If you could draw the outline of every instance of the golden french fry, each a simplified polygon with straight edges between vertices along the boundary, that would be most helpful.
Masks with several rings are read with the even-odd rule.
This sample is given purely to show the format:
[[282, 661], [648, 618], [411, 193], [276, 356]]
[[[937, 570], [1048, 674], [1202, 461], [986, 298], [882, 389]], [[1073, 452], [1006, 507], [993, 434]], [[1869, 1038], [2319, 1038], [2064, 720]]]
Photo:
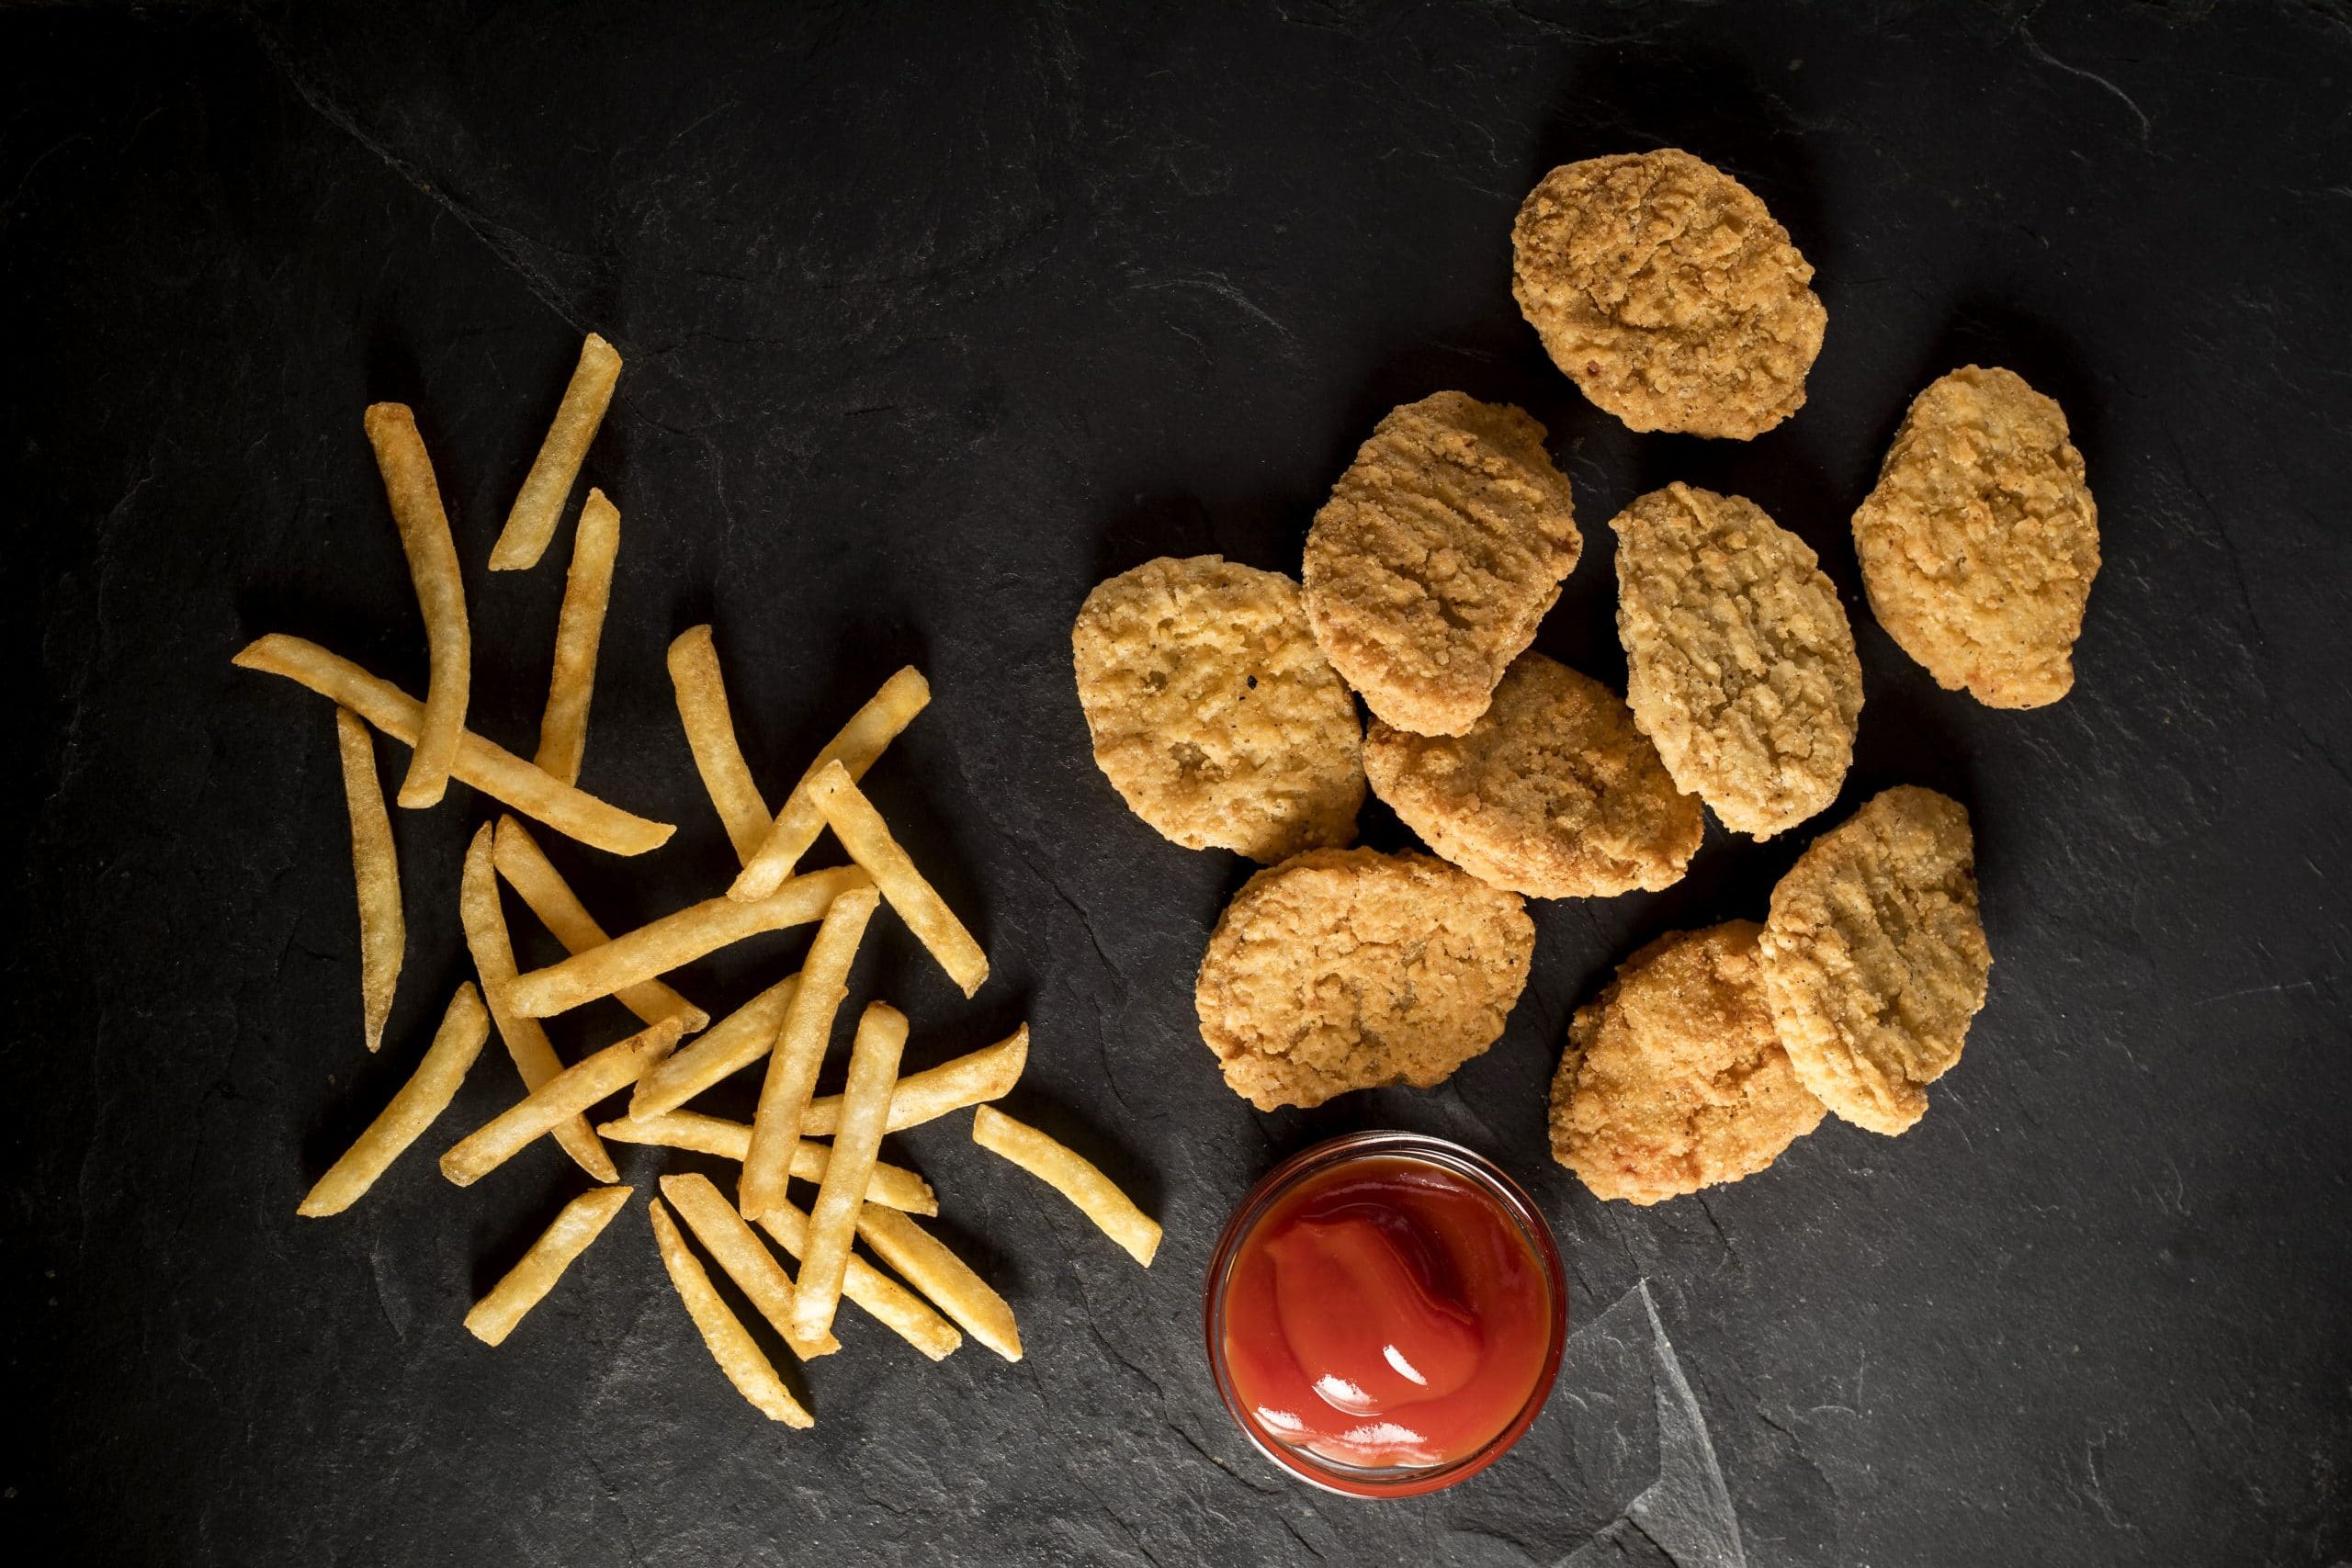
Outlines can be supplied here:
[[1009, 1361], [1019, 1361], [1023, 1353], [1017, 1325], [1009, 1304], [947, 1247], [899, 1211], [869, 1203], [859, 1211], [856, 1231], [878, 1257], [977, 1339]]
[[[452, 775], [520, 812], [584, 843], [617, 854], [635, 855], [660, 846], [673, 835], [674, 827], [634, 816], [560, 781], [469, 730], [460, 739]], [[271, 633], [254, 640], [232, 660], [236, 666], [280, 675], [353, 710], [376, 728], [413, 747], [418, 739], [425, 706], [354, 663], [301, 638]]]
[[[1014, 1086], [1025, 1066], [1029, 1034], [1025, 1024], [1000, 1043], [899, 1079], [892, 1093], [887, 1130], [894, 1132], [932, 1121], [967, 1106], [1000, 1098]], [[839, 1095], [813, 1098], [801, 1121], [802, 1135], [818, 1138], [835, 1134], [842, 1105]]]
[[[672, 1111], [647, 1117], [627, 1116], [600, 1123], [597, 1130], [605, 1137], [622, 1142], [682, 1149], [741, 1162], [749, 1149], [752, 1131], [748, 1124], [692, 1111]], [[911, 1169], [877, 1160], [868, 1182], [866, 1201], [921, 1215], [936, 1215], [937, 1199], [930, 1184]], [[831, 1156], [827, 1145], [812, 1140], [800, 1140], [792, 1153], [790, 1174], [794, 1179], [820, 1183]]]
[[729, 897], [748, 901], [767, 896], [790, 874], [825, 825], [807, 790], [808, 780], [837, 760], [847, 769], [853, 780], [861, 779], [891, 742], [929, 703], [930, 692], [924, 677], [910, 665], [897, 671], [821, 750], [776, 814], [775, 824], [729, 890]]
[[402, 964], [406, 934], [395, 849], [388, 813], [376, 770], [372, 734], [358, 716], [339, 705], [335, 710], [339, 750], [351, 833], [359, 925], [364, 1036], [368, 1050], [378, 1051]]
[[811, 799], [854, 861], [867, 872], [884, 897], [967, 998], [975, 994], [989, 975], [988, 959], [974, 938], [918, 872], [880, 816], [851, 779], [845, 767], [838, 761], [829, 764], [808, 785]]
[[[502, 814], [496, 829], [492, 859], [498, 871], [569, 953], [577, 953], [603, 944], [609, 939], [535, 840], [513, 816]], [[689, 1032], [708, 1027], [708, 1015], [662, 981], [650, 980], [616, 990], [614, 998], [649, 1024], [673, 1014], [684, 1017]]]
[[[960, 1346], [962, 1335], [919, 1297], [852, 1252], [848, 1260], [841, 1293], [889, 1327], [933, 1361], [942, 1360]], [[804, 1257], [809, 1216], [787, 1201], [776, 1206], [758, 1223], [797, 1259]]]
[[650, 1202], [650, 1218], [666, 1270], [713, 1358], [739, 1393], [771, 1419], [802, 1429], [813, 1426], [813, 1417], [786, 1387], [775, 1368], [717, 1292], [698, 1259], [692, 1254], [659, 1197]]
[[596, 665], [617, 549], [620, 514], [600, 489], [590, 489], [579, 521], [555, 637], [553, 669], [535, 764], [567, 784], [576, 784], [583, 753]]
[[458, 1186], [469, 1186], [506, 1161], [538, 1136], [555, 1131], [605, 1097], [633, 1083], [650, 1066], [673, 1048], [683, 1032], [683, 1021], [673, 1016], [587, 1057], [557, 1074], [446, 1152], [439, 1164], [444, 1176]]
[[799, 1126], [824, 1057], [838, 1008], [847, 995], [846, 982], [863, 934], [878, 903], [879, 894], [868, 886], [845, 892], [830, 906], [809, 951], [769, 1059], [753, 1124], [753, 1134], [739, 1183], [739, 1202], [745, 1215], [755, 1219], [784, 1197], [793, 1153], [800, 1142]]
[[633, 1118], [648, 1118], [666, 1112], [755, 1061], [770, 1050], [798, 983], [796, 974], [767, 988], [692, 1043], [669, 1057], [639, 1081], [634, 1089], [628, 1113]]
[[981, 1105], [976, 1112], [973, 1133], [974, 1142], [1042, 1179], [1071, 1201], [1101, 1230], [1147, 1269], [1151, 1263], [1162, 1235], [1161, 1226], [1148, 1217], [1096, 1167], [1046, 1134], [998, 1111], [993, 1106]]
[[773, 821], [740, 749], [708, 625], [690, 627], [672, 642], [666, 658], [681, 720], [700, 776], [741, 861], [748, 861], [767, 835]]
[[515, 1009], [533, 1017], [549, 1017], [676, 968], [718, 949], [754, 934], [816, 921], [839, 894], [867, 884], [866, 874], [851, 866], [811, 873], [794, 878], [764, 900], [747, 904], [719, 897], [679, 910], [555, 964], [519, 976], [511, 992]]
[[[837, 1306], [858, 1217], [883, 1134], [890, 1093], [908, 1031], [906, 1016], [886, 1003], [873, 1002], [865, 1009], [854, 1037], [844, 1090], [841, 1125], [814, 1204], [795, 1307], [795, 1325], [805, 1337], [829, 1329]], [[759, 1134], [755, 1125], [753, 1153], [758, 1151]]]
[[367, 409], [363, 423], [375, 452], [425, 624], [430, 659], [428, 691], [408, 772], [398, 794], [399, 805], [413, 808], [432, 807], [443, 797], [463, 733], [470, 675], [470, 639], [458, 558], [431, 463], [410, 409], [399, 403], [377, 403]]
[[[483, 823], [471, 841], [460, 874], [460, 921], [481, 983], [484, 1001], [528, 1092], [536, 1090], [565, 1070], [538, 1021], [515, 1012], [509, 997], [515, 976], [515, 964], [492, 866], [492, 829]], [[616, 1168], [583, 1117], [576, 1117], [556, 1129], [557, 1143], [593, 1178], [602, 1183], [616, 1179]]]
[[492, 570], [523, 570], [536, 565], [546, 550], [612, 396], [623, 361], [607, 341], [593, 333], [588, 335], [552, 423], [492, 549], [489, 563]]
[[593, 1243], [630, 1198], [634, 1190], [627, 1186], [600, 1187], [571, 1200], [516, 1264], [466, 1315], [463, 1326], [492, 1348], [502, 1343], [522, 1318], [551, 1291], [567, 1268]]
[[840, 1349], [839, 1342], [829, 1331], [804, 1337], [792, 1322], [795, 1284], [756, 1234], [707, 1178], [692, 1173], [662, 1176], [661, 1189], [673, 1209], [755, 1307], [804, 1360]]
[[320, 1218], [341, 1213], [355, 1203], [449, 1104], [488, 1036], [489, 1020], [474, 985], [466, 981], [456, 991], [426, 1054], [408, 1081], [351, 1147], [324, 1173], [298, 1206], [298, 1215]]

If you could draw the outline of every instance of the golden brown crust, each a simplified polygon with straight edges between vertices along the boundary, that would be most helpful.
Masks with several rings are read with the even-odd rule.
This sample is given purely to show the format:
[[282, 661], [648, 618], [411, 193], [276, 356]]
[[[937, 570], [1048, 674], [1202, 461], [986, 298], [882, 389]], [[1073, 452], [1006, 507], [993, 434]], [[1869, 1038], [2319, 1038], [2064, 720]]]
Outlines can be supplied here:
[[1677, 790], [1650, 741], [1639, 732], [1623, 703], [1603, 684], [1532, 650], [1511, 664], [1486, 713], [1464, 738], [1414, 736], [1374, 720], [1366, 739], [1365, 767], [1374, 793], [1442, 856], [1495, 886], [1539, 897], [1608, 897], [1637, 889], [1657, 890], [1678, 881], [1703, 835], [1700, 801]]
[[1498, 1039], [1526, 980], [1532, 956], [1533, 927], [1520, 899], [1424, 854], [1317, 849], [1253, 875], [1225, 910], [1209, 942], [1196, 983], [1196, 1010], [1204, 1040], [1217, 1055], [1229, 1086], [1261, 1110], [1317, 1104], [1349, 1090], [1396, 1084], [1431, 1088]]
[[1984, 1003], [1991, 958], [1979, 918], [1969, 816], [1959, 803], [1928, 789], [1901, 785], [1873, 797], [1849, 821], [1816, 839], [1775, 888], [1761, 947], [1765, 980], [1781, 1041], [1800, 1078], [1833, 1112], [1860, 1127], [1892, 1136], [1916, 1122], [1928, 1107], [1924, 1088], [1959, 1060], [1970, 1021]]
[[1600, 1197], [1645, 1204], [1756, 1174], [1821, 1122], [1825, 1108], [1800, 1082], [1778, 1039], [1758, 963], [1758, 925], [1735, 920], [1702, 931], [1668, 933], [1631, 956], [1599, 997], [1576, 1012], [1552, 1091], [1551, 1135], [1554, 1156]]
[[2071, 658], [2100, 556], [2096, 508], [2062, 408], [2011, 371], [1968, 366], [1937, 379], [1916, 398], [1887, 454], [1877, 485], [1853, 516], [1855, 542], [1871, 609], [1894, 640], [1946, 689], [1968, 691], [1990, 707], [2028, 708], [2056, 702], [2074, 682]]
[[1849, 768], [1862, 698], [1860, 670], [1846, 613], [1812, 549], [1750, 502], [1677, 483], [1637, 499], [1610, 525], [1618, 536], [1619, 632], [1629, 660], [1628, 705], [1679, 787], [1702, 796], [1726, 826], [1761, 840], [1806, 819], [1832, 802]]
[[1191, 848], [1226, 847], [1269, 863], [1305, 848], [1350, 842], [1365, 786], [1361, 760], [1361, 730], [1352, 699], [1318, 649], [1306, 623], [1295, 583], [1283, 576], [1207, 557], [1160, 558], [1097, 585], [1081, 609], [1071, 634], [1077, 682], [1099, 766], [1136, 814], [1168, 839]]
[[1555, 362], [1594, 402], [1634, 429], [1746, 439], [1772, 428], [1804, 405], [1805, 378], [1822, 344], [1826, 311], [1809, 286], [1814, 271], [1758, 197], [1737, 181], [1686, 152], [1669, 150], [1588, 160], [1554, 168], [1526, 198], [1514, 222], [1514, 296]]
[[1324, 653], [1381, 720], [1416, 733], [1461, 735], [1483, 712], [1506, 668], [1528, 645], [1581, 552], [1568, 480], [1550, 463], [1543, 427], [1514, 406], [1489, 405], [1451, 390], [1392, 410], [1364, 444], [1309, 529], [1302, 574], [1306, 612]]

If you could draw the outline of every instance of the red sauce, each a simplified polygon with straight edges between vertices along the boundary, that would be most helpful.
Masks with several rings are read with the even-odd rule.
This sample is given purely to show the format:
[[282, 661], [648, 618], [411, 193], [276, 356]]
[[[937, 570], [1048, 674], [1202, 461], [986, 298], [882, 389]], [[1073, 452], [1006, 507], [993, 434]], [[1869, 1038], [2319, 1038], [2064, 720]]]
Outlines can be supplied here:
[[1521, 1227], [1490, 1193], [1452, 1170], [1407, 1157], [1374, 1157], [1342, 1163], [1305, 1179], [1261, 1218], [1240, 1243], [1225, 1299], [1223, 1356], [1242, 1405], [1265, 1437], [1329, 1461], [1364, 1468], [1439, 1466], [1475, 1453], [1503, 1431], [1527, 1405], [1547, 1364], [1554, 1315], [1546, 1270]]

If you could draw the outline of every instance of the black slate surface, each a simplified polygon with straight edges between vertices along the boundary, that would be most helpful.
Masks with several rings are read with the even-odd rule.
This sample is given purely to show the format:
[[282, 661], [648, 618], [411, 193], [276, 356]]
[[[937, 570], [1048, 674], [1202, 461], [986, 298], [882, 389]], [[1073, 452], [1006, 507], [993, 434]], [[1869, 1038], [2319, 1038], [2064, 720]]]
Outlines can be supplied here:
[[[1416, 6], [1289, 0], [1254, 7], [15, 7], [0, 17], [0, 466], [11, 705], [0, 1171], [0, 1536], [41, 1562], [277, 1564], [897, 1562], [2335, 1563], [2352, 1556], [2352, 1245], [2344, 879], [2351, 872], [2352, 12], [2344, 6]], [[1551, 428], [1589, 545], [1539, 646], [1616, 681], [1607, 517], [1638, 491], [1680, 477], [1748, 493], [1815, 545], [1855, 613], [1868, 683], [1858, 766], [1831, 822], [1890, 782], [1933, 784], [1972, 805], [1995, 964], [1990, 1002], [1922, 1126], [1892, 1143], [1830, 1122], [1758, 1179], [1649, 1211], [1598, 1204], [1544, 1156], [1544, 1095], [1567, 1012], [1634, 944], [1672, 926], [1754, 914], [1810, 831], [1757, 849], [1715, 829], [1687, 882], [1662, 896], [1540, 908], [1537, 973], [1502, 1042], [1446, 1086], [1261, 1118], [1224, 1090], [1191, 1022], [1191, 971], [1240, 862], [1170, 847], [1128, 816], [1091, 764], [1068, 667], [1068, 620], [1092, 581], [1156, 554], [1209, 551], [1291, 570], [1312, 508], [1382, 410], [1444, 386], [1523, 403]], [[1030, 1356], [1012, 1367], [971, 1346], [936, 1370], [862, 1319], [808, 1375], [817, 1430], [769, 1427], [726, 1389], [674, 1303], [636, 1206], [496, 1353], [458, 1319], [581, 1179], [548, 1146], [460, 1193], [429, 1155], [514, 1092], [494, 1044], [446, 1124], [344, 1218], [297, 1221], [296, 1199], [407, 1071], [464, 964], [452, 908], [479, 795], [397, 818], [413, 943], [382, 1058], [362, 1052], [343, 810], [325, 705], [226, 660], [262, 630], [305, 633], [421, 690], [422, 632], [358, 422], [369, 399], [412, 400], [442, 469], [474, 603], [479, 728], [531, 749], [561, 569], [492, 577], [481, 565], [586, 327], [618, 343], [629, 367], [590, 469], [628, 519], [583, 784], [682, 829], [639, 863], [551, 844], [594, 908], [619, 926], [708, 894], [729, 863], [673, 716], [661, 651], [681, 626], [713, 620], [753, 764], [777, 781], [892, 667], [920, 661], [939, 696], [872, 784], [998, 964], [969, 1005], [901, 938], [861, 974], [911, 1011], [919, 1063], [1033, 1021], [1037, 1049], [1014, 1105], [1103, 1160], [1169, 1226], [1148, 1274], [946, 1122], [893, 1140], [945, 1193], [943, 1226], [1017, 1304]], [[1221, 1414], [1198, 1348], [1199, 1277], [1227, 1205], [1283, 1150], [1370, 1123], [1434, 1130], [1491, 1151], [1540, 1194], [1569, 1258], [1579, 1334], [1549, 1412], [1520, 1451], [1467, 1486], [1408, 1505], [1341, 1502], [1278, 1481]], [[1690, 147], [1753, 184], [1815, 264], [1831, 325], [1803, 414], [1750, 446], [1631, 436], [1553, 372], [1508, 296], [1510, 216], [1553, 163], [1660, 143]], [[1846, 524], [1911, 392], [1967, 360], [2009, 364], [2065, 402], [2101, 505], [2105, 554], [2070, 698], [2036, 714], [1993, 713], [1933, 687], [1863, 613]], [[794, 957], [773, 937], [684, 974], [695, 997], [731, 1003]], [[620, 1032], [601, 1010], [560, 1024], [566, 1052]]]

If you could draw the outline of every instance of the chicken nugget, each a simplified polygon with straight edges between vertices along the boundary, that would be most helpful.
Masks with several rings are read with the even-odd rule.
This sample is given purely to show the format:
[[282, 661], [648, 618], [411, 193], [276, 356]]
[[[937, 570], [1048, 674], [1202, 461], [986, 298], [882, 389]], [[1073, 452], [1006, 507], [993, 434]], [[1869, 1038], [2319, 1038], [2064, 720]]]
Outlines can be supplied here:
[[1736, 179], [1686, 152], [1668, 150], [1575, 162], [1551, 170], [1525, 199], [1513, 224], [1514, 296], [1554, 361], [1590, 400], [1632, 428], [1747, 440], [1780, 423], [1804, 405], [1806, 376], [1822, 345], [1826, 310], [1810, 287], [1814, 271], [1759, 198]]
[[1929, 789], [1899, 785], [1874, 797], [1845, 823], [1816, 839], [1776, 886], [1760, 945], [1765, 983], [1781, 1038], [1800, 1079], [1838, 1116], [1867, 1130], [1893, 1136], [1917, 1122], [1928, 1106], [1924, 1088], [1959, 1061], [1970, 1021], [1984, 1004], [1991, 958], [1979, 916], [1969, 814], [1960, 804]]
[[1216, 1055], [1230, 1088], [1261, 1110], [1314, 1105], [1349, 1090], [1396, 1084], [1431, 1088], [1498, 1039], [1529, 975], [1534, 930], [1521, 899], [1427, 855], [1357, 850], [1313, 850], [1253, 875], [1229, 904], [1212, 935], [1196, 980], [1196, 1010], [1204, 1040]]
[[1451, 390], [1393, 410], [1363, 445], [1312, 525], [1304, 551], [1304, 599], [1315, 635], [1333, 666], [1385, 723], [1414, 733], [1461, 735], [1478, 718], [1508, 666], [1528, 646], [1581, 553], [1568, 483], [1544, 449], [1544, 429], [1515, 406], [1486, 404]]
[[1678, 788], [1700, 795], [1727, 826], [1762, 840], [1811, 817], [1833, 801], [1849, 765], [1862, 697], [1860, 669], [1845, 609], [1812, 549], [1750, 502], [1677, 483], [1637, 499], [1610, 525], [1618, 536], [1619, 633], [1629, 660], [1628, 701], [1635, 723], [1653, 742]]
[[1597, 998], [1576, 1011], [1552, 1091], [1551, 1140], [1554, 1156], [1598, 1196], [1645, 1205], [1761, 1172], [1794, 1141], [1819, 1125], [1825, 1107], [1799, 1080], [1778, 1038], [1758, 962], [1758, 924], [1740, 919], [1699, 931], [1667, 933], [1633, 954]]
[[2054, 703], [2070, 690], [2074, 677], [2071, 657], [2100, 558], [2097, 511], [2062, 408], [2008, 370], [1968, 366], [1937, 379], [1915, 399], [1887, 454], [1877, 483], [1851, 521], [1870, 606], [1895, 642], [1948, 690], [1966, 690], [1989, 707], [2029, 708]]
[[1680, 793], [1622, 700], [1603, 684], [1532, 650], [1511, 664], [1485, 715], [1462, 738], [1420, 738], [1374, 720], [1367, 738], [1364, 762], [1374, 793], [1445, 859], [1496, 886], [1537, 897], [1608, 897], [1637, 889], [1658, 890], [1679, 880], [1702, 839], [1702, 811], [1698, 798]]

